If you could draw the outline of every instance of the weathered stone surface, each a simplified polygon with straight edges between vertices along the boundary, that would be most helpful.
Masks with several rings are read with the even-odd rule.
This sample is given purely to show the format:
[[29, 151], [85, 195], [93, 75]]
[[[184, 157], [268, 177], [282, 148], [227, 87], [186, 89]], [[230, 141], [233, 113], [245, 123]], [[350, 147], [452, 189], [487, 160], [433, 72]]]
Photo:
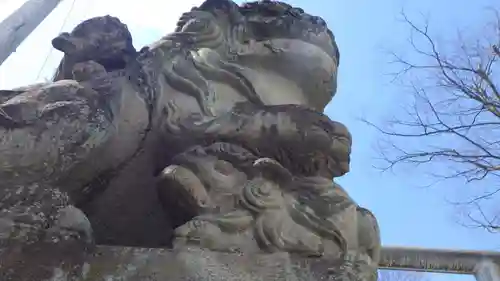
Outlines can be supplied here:
[[[53, 281], [68, 280], [91, 281], [135, 281], [139, 280], [160, 281], [192, 280], [197, 281], [220, 280], [258, 281], [265, 280], [288, 281], [311, 280], [365, 280], [352, 278], [347, 274], [343, 275], [338, 273], [339, 264], [334, 261], [318, 258], [306, 258], [292, 255], [283, 252], [270, 254], [242, 253], [228, 253], [209, 251], [190, 247], [177, 251], [162, 249], [158, 249], [106, 247], [98, 246], [93, 254], [77, 257], [73, 254], [75, 247], [60, 252], [48, 251], [54, 249], [54, 245], [46, 247], [41, 246], [35, 250], [30, 251], [31, 258], [42, 262], [30, 264], [31, 259], [25, 259], [24, 255], [10, 253], [10, 264], [4, 263], [0, 264], [9, 266], [16, 270], [8, 275], [4, 275], [5, 280], [27, 281], [36, 280]], [[50, 258], [51, 262], [46, 261], [42, 258]], [[355, 266], [366, 266], [361, 263]]]
[[[157, 280], [375, 280], [380, 251], [380, 240], [377, 222], [371, 212], [357, 205], [333, 179], [348, 172], [352, 141], [347, 128], [320, 113], [335, 93], [339, 54], [333, 35], [322, 19], [281, 2], [263, 1], [239, 5], [227, 0], [209, 0], [181, 16], [175, 32], [136, 53], [127, 28], [118, 19], [108, 16], [90, 19], [53, 40], [53, 45], [65, 54], [53, 82], [0, 93], [0, 173], [2, 177], [0, 207], [0, 273], [14, 280], [29, 280], [34, 277], [45, 280], [136, 280], [153, 274], [161, 266], [147, 267], [133, 273], [143, 262], [166, 263]], [[173, 250], [94, 250], [94, 243], [112, 245], [148, 247], [173, 246]], [[63, 263], [68, 254], [69, 263]]]

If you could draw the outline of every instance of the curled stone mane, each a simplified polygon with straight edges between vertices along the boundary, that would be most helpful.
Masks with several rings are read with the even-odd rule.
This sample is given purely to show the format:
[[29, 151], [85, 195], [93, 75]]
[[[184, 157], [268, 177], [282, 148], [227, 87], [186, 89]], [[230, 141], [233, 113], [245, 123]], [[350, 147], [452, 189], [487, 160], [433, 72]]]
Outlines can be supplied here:
[[[171, 59], [175, 62], [163, 67], [164, 77], [167, 83], [173, 88], [196, 99], [204, 116], [213, 116], [211, 105], [216, 98], [213, 90], [210, 86], [210, 81], [214, 81], [227, 84], [235, 89], [253, 103], [262, 104], [252, 85], [240, 72], [239, 66], [231, 62], [227, 50], [230, 44], [223, 26], [221, 26], [215, 16], [199, 9], [194, 9], [190, 12], [186, 13], [180, 18], [176, 32], [163, 38], [160, 42], [171, 41], [169, 53], [173, 55]], [[200, 58], [197, 52], [201, 50], [210, 54], [211, 60]]]
[[[332, 32], [327, 26], [325, 21], [320, 17], [307, 14], [303, 9], [294, 7], [284, 2], [264, 0], [243, 3], [240, 7], [231, 1], [225, 0], [208, 0], [199, 7], [193, 10], [200, 10], [208, 12], [219, 18], [221, 14], [226, 15], [227, 21], [233, 26], [237, 26], [246, 21], [257, 25], [257, 31], [252, 32], [252, 36], [254, 36], [257, 41], [266, 39], [272, 36], [280, 35], [280, 30], [272, 30], [273, 34], [269, 34], [268, 27], [270, 25], [282, 26], [283, 35], [287, 37], [300, 38], [325, 31], [330, 38], [331, 46], [322, 46], [330, 55], [336, 59], [337, 65], [339, 64], [340, 56], [339, 50]], [[290, 28], [290, 25], [303, 23], [310, 29], [308, 33], [304, 35], [304, 30], [300, 28]], [[320, 42], [312, 42], [320, 44]]]
[[[242, 250], [247, 251], [262, 250], [268, 252], [284, 251], [304, 254], [310, 256], [321, 256], [325, 254], [326, 248], [336, 247], [335, 253], [344, 256], [347, 252], [347, 242], [343, 236], [343, 231], [339, 229], [333, 221], [329, 221], [328, 217], [336, 212], [345, 211], [354, 205], [350, 199], [339, 194], [340, 189], [329, 179], [318, 177], [294, 177], [277, 162], [268, 158], [263, 158], [253, 161], [254, 157], [250, 157], [242, 162], [253, 162], [253, 167], [262, 170], [262, 174], [251, 179], [241, 186], [234, 186], [234, 200], [237, 204], [236, 208], [219, 214], [207, 213], [194, 217], [187, 223], [176, 229], [176, 239], [174, 243], [178, 245], [191, 244], [198, 244], [215, 250], [232, 252]], [[333, 197], [344, 200], [338, 201], [334, 211], [330, 204], [317, 204], [322, 200], [327, 202]], [[189, 166], [190, 157], [186, 154], [177, 160], [180, 164]], [[185, 175], [174, 180], [187, 180], [189, 176]], [[191, 157], [195, 155], [196, 151], [191, 151]], [[204, 150], [210, 154], [215, 151]], [[253, 155], [248, 151], [247, 156]], [[198, 194], [199, 198], [205, 197]], [[203, 149], [199, 147], [198, 152]], [[224, 239], [220, 240], [221, 235]]]
[[[253, 41], [257, 42], [275, 38], [298, 39], [312, 44], [322, 49], [338, 63], [339, 59], [339, 52], [332, 33], [322, 18], [309, 15], [302, 10], [281, 2], [262, 1], [258, 2], [251, 2], [238, 6], [234, 2], [225, 0], [208, 0], [201, 5], [182, 15], [178, 22], [174, 33], [162, 38], [161, 42], [171, 41], [171, 49], [168, 53], [176, 56], [170, 58], [176, 62], [163, 67], [165, 80], [175, 90], [193, 97], [199, 105], [202, 114], [206, 116], [214, 116], [212, 105], [216, 98], [214, 91], [210, 85], [210, 81], [218, 82], [230, 86], [236, 90], [247, 100], [257, 105], [264, 105], [251, 82], [243, 74], [243, 69], [237, 62], [237, 57], [247, 49], [248, 42]], [[200, 51], [205, 55], [200, 57]], [[336, 92], [334, 86], [331, 92]]]

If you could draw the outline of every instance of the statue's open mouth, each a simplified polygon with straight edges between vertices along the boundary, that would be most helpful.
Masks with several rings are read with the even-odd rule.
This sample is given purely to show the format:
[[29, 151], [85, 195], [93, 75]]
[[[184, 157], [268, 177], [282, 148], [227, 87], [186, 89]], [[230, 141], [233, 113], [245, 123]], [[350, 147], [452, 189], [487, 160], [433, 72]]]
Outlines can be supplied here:
[[222, 142], [231, 143], [242, 147], [250, 151], [259, 157], [267, 157], [275, 159], [293, 172], [312, 177], [316, 171], [321, 170], [322, 175], [328, 177], [335, 177], [343, 175], [348, 171], [349, 157], [351, 145], [351, 136], [345, 126], [331, 120], [323, 114], [305, 107], [297, 105], [280, 105], [257, 107], [251, 104], [242, 104], [236, 106], [233, 110], [220, 116], [197, 122], [183, 122], [178, 126], [190, 136], [190, 140], [182, 140], [198, 145], [209, 145], [216, 142]]

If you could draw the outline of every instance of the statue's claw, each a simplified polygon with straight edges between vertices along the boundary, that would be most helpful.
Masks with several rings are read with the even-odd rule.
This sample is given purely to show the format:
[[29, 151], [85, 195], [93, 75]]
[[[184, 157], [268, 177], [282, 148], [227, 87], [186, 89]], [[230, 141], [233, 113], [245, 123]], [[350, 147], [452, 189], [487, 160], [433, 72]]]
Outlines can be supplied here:
[[173, 218], [176, 225], [178, 220], [184, 222], [185, 220], [204, 212], [202, 211], [210, 208], [212, 204], [204, 185], [196, 175], [190, 170], [181, 166], [175, 165], [170, 165], [162, 171], [157, 187], [157, 191], [160, 202], [165, 209], [168, 210], [175, 206], [189, 212], [185, 216]]
[[69, 205], [59, 210], [57, 216], [54, 226], [49, 230], [54, 233], [67, 231], [77, 234], [82, 241], [91, 245], [93, 241], [93, 233], [90, 221], [88, 219], [84, 213], [79, 209], [73, 206]]

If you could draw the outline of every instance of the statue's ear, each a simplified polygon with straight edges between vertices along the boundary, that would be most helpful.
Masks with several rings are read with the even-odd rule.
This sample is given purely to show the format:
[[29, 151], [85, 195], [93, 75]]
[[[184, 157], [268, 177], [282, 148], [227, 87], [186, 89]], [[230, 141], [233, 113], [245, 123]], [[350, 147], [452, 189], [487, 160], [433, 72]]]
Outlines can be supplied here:
[[70, 34], [66, 32], [64, 32], [52, 40], [52, 46], [56, 49], [66, 54], [68, 54], [73, 53], [76, 49], [76, 45], [72, 42]]

